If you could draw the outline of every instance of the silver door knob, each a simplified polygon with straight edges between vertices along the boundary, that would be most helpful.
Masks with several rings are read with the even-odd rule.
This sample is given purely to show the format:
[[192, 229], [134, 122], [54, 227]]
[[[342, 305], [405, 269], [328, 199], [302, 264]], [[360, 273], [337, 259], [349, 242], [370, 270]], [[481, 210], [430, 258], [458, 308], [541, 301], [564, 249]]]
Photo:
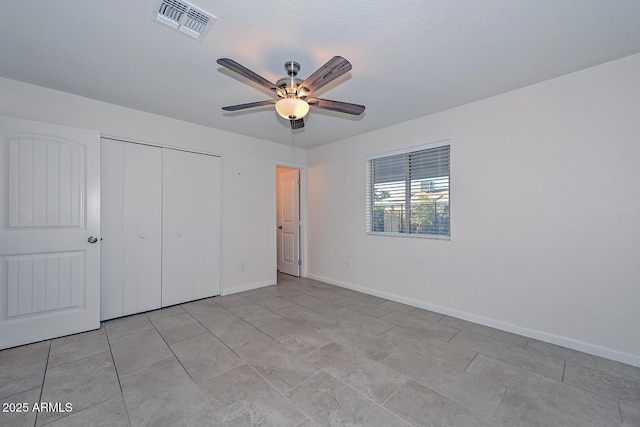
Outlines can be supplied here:
[[90, 243], [93, 244], [97, 242], [98, 240], [98, 238], [97, 237], [92, 235], [93, 236], [88, 236], [90, 237], [86, 240]]

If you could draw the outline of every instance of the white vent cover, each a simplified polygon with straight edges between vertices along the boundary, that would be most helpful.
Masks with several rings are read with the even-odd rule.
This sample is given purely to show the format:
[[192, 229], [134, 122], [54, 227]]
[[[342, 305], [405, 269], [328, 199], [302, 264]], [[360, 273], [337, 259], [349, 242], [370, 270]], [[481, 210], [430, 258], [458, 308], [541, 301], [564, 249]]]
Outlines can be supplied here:
[[160, 0], [155, 3], [154, 9], [152, 10], [151, 19], [164, 24], [174, 29], [192, 37], [198, 40], [202, 39], [206, 33], [217, 19], [216, 17], [199, 9], [187, 2], [180, 0]]

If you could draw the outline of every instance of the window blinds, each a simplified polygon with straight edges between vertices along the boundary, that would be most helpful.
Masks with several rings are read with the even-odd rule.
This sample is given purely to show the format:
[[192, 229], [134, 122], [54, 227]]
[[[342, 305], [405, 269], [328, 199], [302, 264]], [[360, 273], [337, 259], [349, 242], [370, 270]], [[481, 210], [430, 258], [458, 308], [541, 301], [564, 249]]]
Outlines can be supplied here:
[[449, 220], [450, 144], [446, 141], [439, 143], [426, 145], [407, 150], [369, 157], [367, 164], [367, 231], [376, 233], [407, 234], [434, 236], [450, 236]]

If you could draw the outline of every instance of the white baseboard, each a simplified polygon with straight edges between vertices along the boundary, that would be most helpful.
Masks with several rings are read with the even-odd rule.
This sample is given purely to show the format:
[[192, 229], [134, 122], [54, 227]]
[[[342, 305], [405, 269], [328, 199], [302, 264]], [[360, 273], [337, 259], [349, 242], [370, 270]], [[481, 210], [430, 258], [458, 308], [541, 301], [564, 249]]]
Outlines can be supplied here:
[[561, 336], [538, 331], [464, 312], [403, 297], [396, 295], [370, 289], [318, 275], [308, 274], [308, 278], [382, 298], [424, 309], [445, 315], [458, 318], [486, 326], [568, 348], [601, 357], [633, 366], [640, 367], [640, 356], [630, 354]]
[[260, 288], [267, 286], [273, 285], [277, 283], [276, 280], [268, 280], [266, 281], [258, 282], [240, 286], [228, 289], [223, 289], [221, 292], [221, 296], [224, 296]]

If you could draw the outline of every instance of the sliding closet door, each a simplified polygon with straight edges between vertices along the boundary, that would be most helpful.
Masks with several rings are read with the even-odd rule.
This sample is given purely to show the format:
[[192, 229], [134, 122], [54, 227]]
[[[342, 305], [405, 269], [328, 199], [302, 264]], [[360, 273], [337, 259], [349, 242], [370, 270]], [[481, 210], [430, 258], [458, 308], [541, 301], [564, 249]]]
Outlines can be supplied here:
[[198, 228], [194, 245], [194, 298], [197, 299], [220, 294], [220, 252], [221, 248], [220, 215], [221, 210], [220, 201], [220, 157], [205, 155], [194, 155], [194, 169], [195, 183], [194, 187], [195, 199], [194, 222]]
[[193, 154], [187, 152], [163, 149], [163, 229], [164, 233], [162, 249], [163, 253], [162, 274], [162, 306], [168, 306], [193, 299], [193, 284], [194, 272], [192, 267], [194, 251], [191, 242], [195, 240], [194, 235], [197, 231], [194, 222], [193, 208], [195, 199], [194, 194]]
[[101, 286], [101, 319], [104, 320], [158, 308], [161, 306], [161, 255], [162, 233], [161, 224], [162, 202], [162, 148], [102, 139], [102, 234], [103, 238]]
[[162, 258], [162, 306], [167, 306], [220, 293], [220, 274], [219, 270], [220, 254], [220, 171], [219, 158], [215, 157], [168, 149], [163, 149], [163, 235]]
[[124, 191], [124, 238], [122, 251], [124, 256], [123, 316], [159, 308], [161, 303], [161, 248], [162, 242], [161, 215], [162, 203], [161, 174], [161, 148], [135, 144], [125, 144], [124, 167], [125, 182]]

